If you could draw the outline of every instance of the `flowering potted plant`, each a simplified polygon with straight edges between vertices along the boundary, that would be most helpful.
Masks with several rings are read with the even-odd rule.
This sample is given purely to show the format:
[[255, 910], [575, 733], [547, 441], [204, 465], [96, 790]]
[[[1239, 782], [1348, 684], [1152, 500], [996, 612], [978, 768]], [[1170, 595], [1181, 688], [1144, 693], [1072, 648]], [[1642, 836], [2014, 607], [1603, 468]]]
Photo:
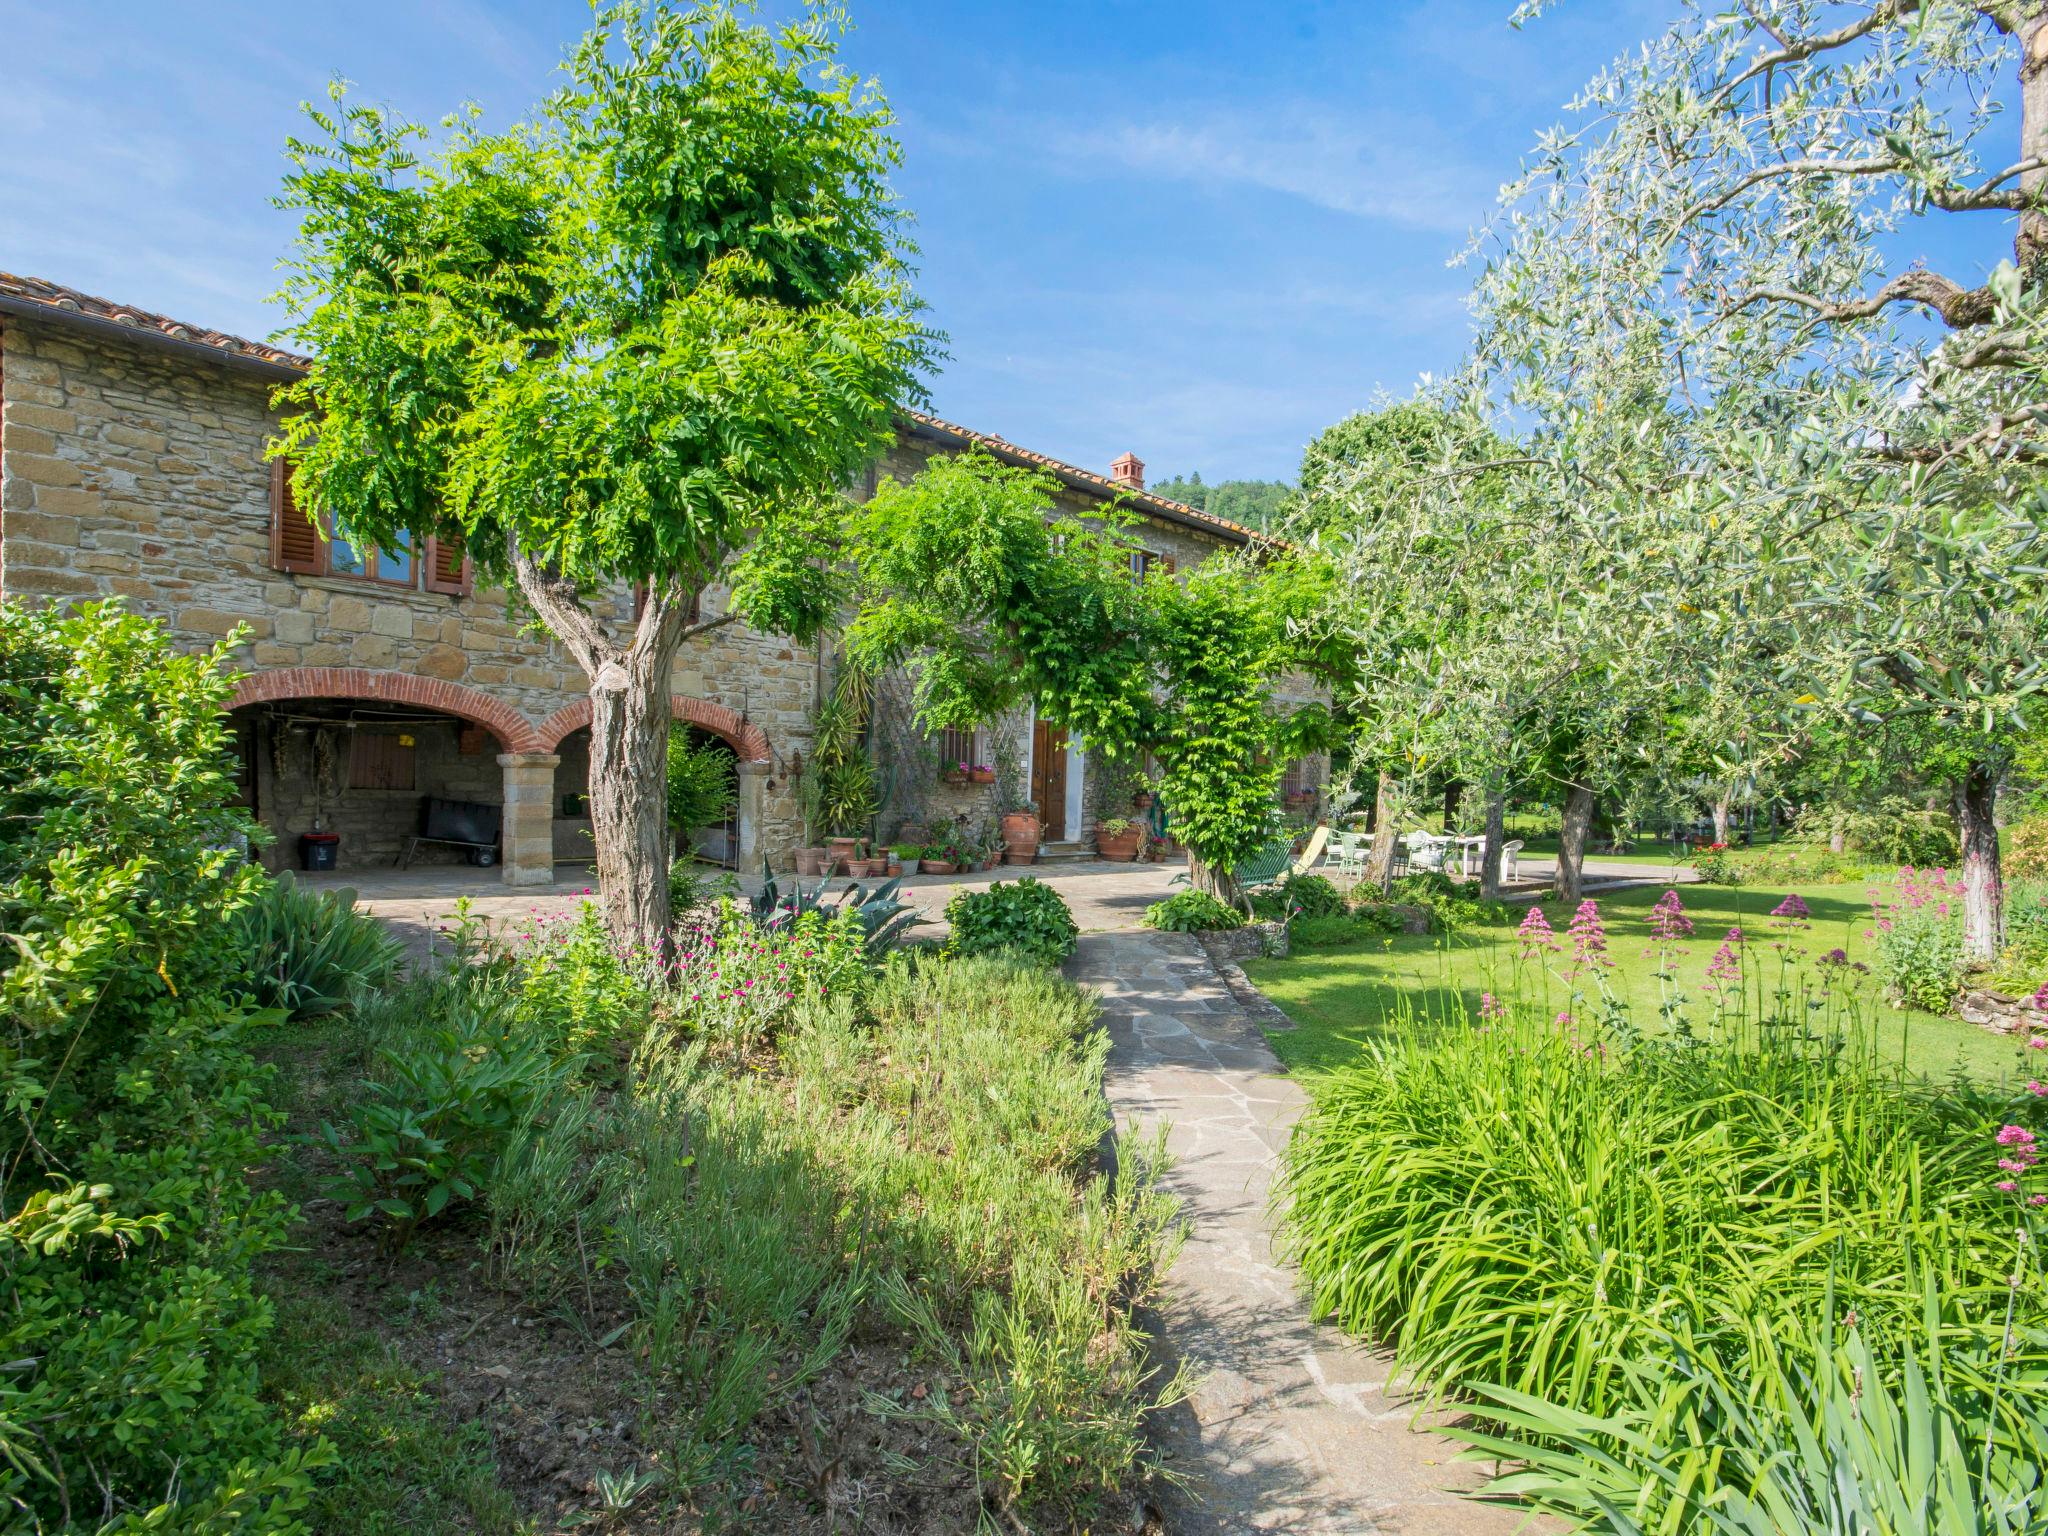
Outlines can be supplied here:
[[923, 872], [934, 875], [951, 875], [958, 867], [954, 850], [948, 845], [937, 843], [924, 846], [921, 853], [920, 866]]
[[950, 785], [963, 785], [969, 782], [971, 767], [967, 762], [961, 761], [948, 766], [941, 771], [941, 780]]
[[991, 784], [995, 781], [996, 773], [994, 766], [989, 764], [974, 764], [967, 767], [967, 774], [969, 781], [975, 784]]

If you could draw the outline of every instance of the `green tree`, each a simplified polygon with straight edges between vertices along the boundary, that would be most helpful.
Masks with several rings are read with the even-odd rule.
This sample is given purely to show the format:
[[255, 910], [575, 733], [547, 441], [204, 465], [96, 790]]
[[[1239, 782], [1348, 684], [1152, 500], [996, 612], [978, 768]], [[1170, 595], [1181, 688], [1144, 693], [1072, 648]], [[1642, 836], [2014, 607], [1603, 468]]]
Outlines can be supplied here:
[[1199, 887], [1234, 897], [1233, 870], [1271, 839], [1276, 829], [1275, 796], [1287, 761], [1328, 738], [1330, 714], [1320, 703], [1283, 703], [1276, 686], [1287, 673], [1338, 678], [1343, 650], [1319, 640], [1308, 622], [1326, 600], [1322, 567], [1297, 556], [1215, 557], [1178, 579], [1164, 572], [1133, 581], [1123, 517], [1050, 518], [1058, 487], [1046, 476], [1004, 467], [985, 454], [934, 459], [911, 483], [885, 483], [862, 511], [854, 548], [865, 591], [862, 610], [847, 635], [850, 657], [871, 672], [906, 663], [916, 673], [915, 707], [929, 728], [969, 724], [1033, 702], [1040, 716], [1083, 737], [1092, 756], [1116, 761], [1151, 754], [1160, 764], [1160, 786]]
[[671, 830], [686, 843], [699, 830], [723, 821], [732, 811], [736, 802], [736, 768], [733, 753], [723, 746], [711, 744], [694, 745], [687, 727], [671, 726], [667, 760], [667, 818]]
[[[934, 353], [906, 283], [904, 217], [885, 180], [898, 158], [884, 101], [834, 64], [835, 35], [818, 14], [772, 32], [717, 4], [682, 10], [626, 4], [607, 8], [566, 65], [570, 82], [516, 129], [491, 135], [465, 116], [431, 154], [422, 129], [343, 97], [309, 114], [316, 134], [291, 141], [282, 205], [302, 220], [284, 296], [314, 362], [282, 399], [292, 409], [275, 450], [295, 464], [302, 505], [360, 539], [388, 542], [425, 533], [462, 539], [484, 577], [508, 583], [588, 676], [593, 707], [590, 800], [603, 908], [618, 938], [658, 948], [668, 928], [664, 791], [670, 669], [681, 647], [734, 620], [807, 642], [835, 612], [842, 486], [889, 443], [893, 405], [917, 394], [916, 372]], [[725, 612], [692, 620], [692, 598], [713, 582], [731, 588]], [[626, 583], [645, 592], [636, 619], [622, 618]]]
[[[1478, 290], [1479, 357], [1497, 397], [1539, 422], [1530, 442], [1555, 493], [1576, 505], [1582, 538], [1624, 550], [1639, 643], [1662, 649], [1679, 668], [1774, 657], [1783, 738], [1802, 735], [1816, 710], [1862, 724], [1926, 717], [1964, 750], [1949, 786], [1961, 835], [1968, 949], [1979, 960], [1995, 954], [2004, 923], [1992, 802], [2031, 703], [2048, 687], [2048, 514], [2038, 493], [2047, 361], [2048, 17], [2038, 3], [1758, 0], [1737, 10], [1689, 3], [1665, 35], [1595, 78], [1584, 94], [1585, 127], [1546, 136], [1510, 201]], [[1980, 219], [2017, 216], [2011, 258], [1960, 278], [1897, 262], [1895, 236], [1917, 218]]]
[[1198, 471], [1186, 476], [1159, 481], [1147, 488], [1154, 494], [1183, 503], [1248, 528], [1263, 530], [1276, 528], [1284, 519], [1292, 502], [1293, 488], [1284, 482], [1240, 479], [1205, 483]]

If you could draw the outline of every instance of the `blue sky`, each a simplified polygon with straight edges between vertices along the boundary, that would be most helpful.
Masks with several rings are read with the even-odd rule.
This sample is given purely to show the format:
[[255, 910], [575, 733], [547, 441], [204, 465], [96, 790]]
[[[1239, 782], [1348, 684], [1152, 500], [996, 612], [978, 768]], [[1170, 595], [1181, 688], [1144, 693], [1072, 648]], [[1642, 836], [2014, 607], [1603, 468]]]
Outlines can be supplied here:
[[[901, 196], [918, 217], [922, 290], [952, 357], [930, 386], [938, 415], [1098, 470], [1127, 447], [1161, 475], [1291, 477], [1305, 441], [1329, 422], [1460, 360], [1470, 272], [1448, 266], [1533, 138], [1599, 65], [1662, 27], [1670, 0], [1577, 0], [1521, 33], [1506, 26], [1512, 0], [1365, 0], [1281, 5], [1159, 0], [853, 0], [848, 62], [879, 79], [901, 118]], [[467, 99], [508, 123], [548, 90], [563, 50], [589, 23], [585, 5], [554, 0], [219, 0], [173, 5], [137, 0], [0, 0], [9, 57], [0, 87], [0, 266], [244, 334], [268, 335], [283, 319], [265, 300], [292, 229], [270, 204], [299, 105], [337, 73], [412, 116], [433, 119]]]

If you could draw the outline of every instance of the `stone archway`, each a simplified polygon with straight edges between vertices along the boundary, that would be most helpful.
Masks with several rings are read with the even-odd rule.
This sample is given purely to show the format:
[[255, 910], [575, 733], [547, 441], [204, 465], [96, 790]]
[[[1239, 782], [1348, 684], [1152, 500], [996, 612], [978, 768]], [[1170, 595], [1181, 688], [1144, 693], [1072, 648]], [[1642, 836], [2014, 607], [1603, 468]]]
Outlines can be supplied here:
[[[696, 725], [729, 742], [741, 763], [768, 763], [771, 759], [770, 743], [761, 728], [725, 706], [691, 696], [671, 694], [672, 719]], [[552, 751], [570, 733], [591, 724], [592, 706], [587, 696], [553, 713], [536, 728], [537, 750]]]
[[231, 707], [312, 698], [354, 699], [426, 708], [454, 715], [491, 731], [507, 754], [529, 754], [549, 751], [560, 735], [543, 740], [531, 722], [505, 702], [474, 689], [446, 681], [399, 672], [320, 667], [292, 667], [254, 673], [242, 680], [232, 698]]
[[[753, 868], [762, 858], [761, 836], [766, 807], [765, 797], [772, 760], [771, 744], [762, 728], [725, 706], [688, 695], [671, 694], [672, 720], [697, 727], [730, 744], [737, 760], [738, 798], [734, 821], [736, 865], [743, 868]], [[565, 739], [589, 726], [592, 716], [591, 702], [586, 696], [549, 716], [535, 730], [542, 751], [559, 754]]]

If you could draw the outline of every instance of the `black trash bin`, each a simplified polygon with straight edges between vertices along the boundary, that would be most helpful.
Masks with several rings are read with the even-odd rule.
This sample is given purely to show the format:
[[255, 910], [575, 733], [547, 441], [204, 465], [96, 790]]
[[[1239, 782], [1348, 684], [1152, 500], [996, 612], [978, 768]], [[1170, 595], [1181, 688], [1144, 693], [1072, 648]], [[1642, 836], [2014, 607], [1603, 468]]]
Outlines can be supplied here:
[[334, 870], [337, 866], [339, 835], [329, 832], [309, 832], [300, 835], [298, 841], [302, 869], [309, 872]]

